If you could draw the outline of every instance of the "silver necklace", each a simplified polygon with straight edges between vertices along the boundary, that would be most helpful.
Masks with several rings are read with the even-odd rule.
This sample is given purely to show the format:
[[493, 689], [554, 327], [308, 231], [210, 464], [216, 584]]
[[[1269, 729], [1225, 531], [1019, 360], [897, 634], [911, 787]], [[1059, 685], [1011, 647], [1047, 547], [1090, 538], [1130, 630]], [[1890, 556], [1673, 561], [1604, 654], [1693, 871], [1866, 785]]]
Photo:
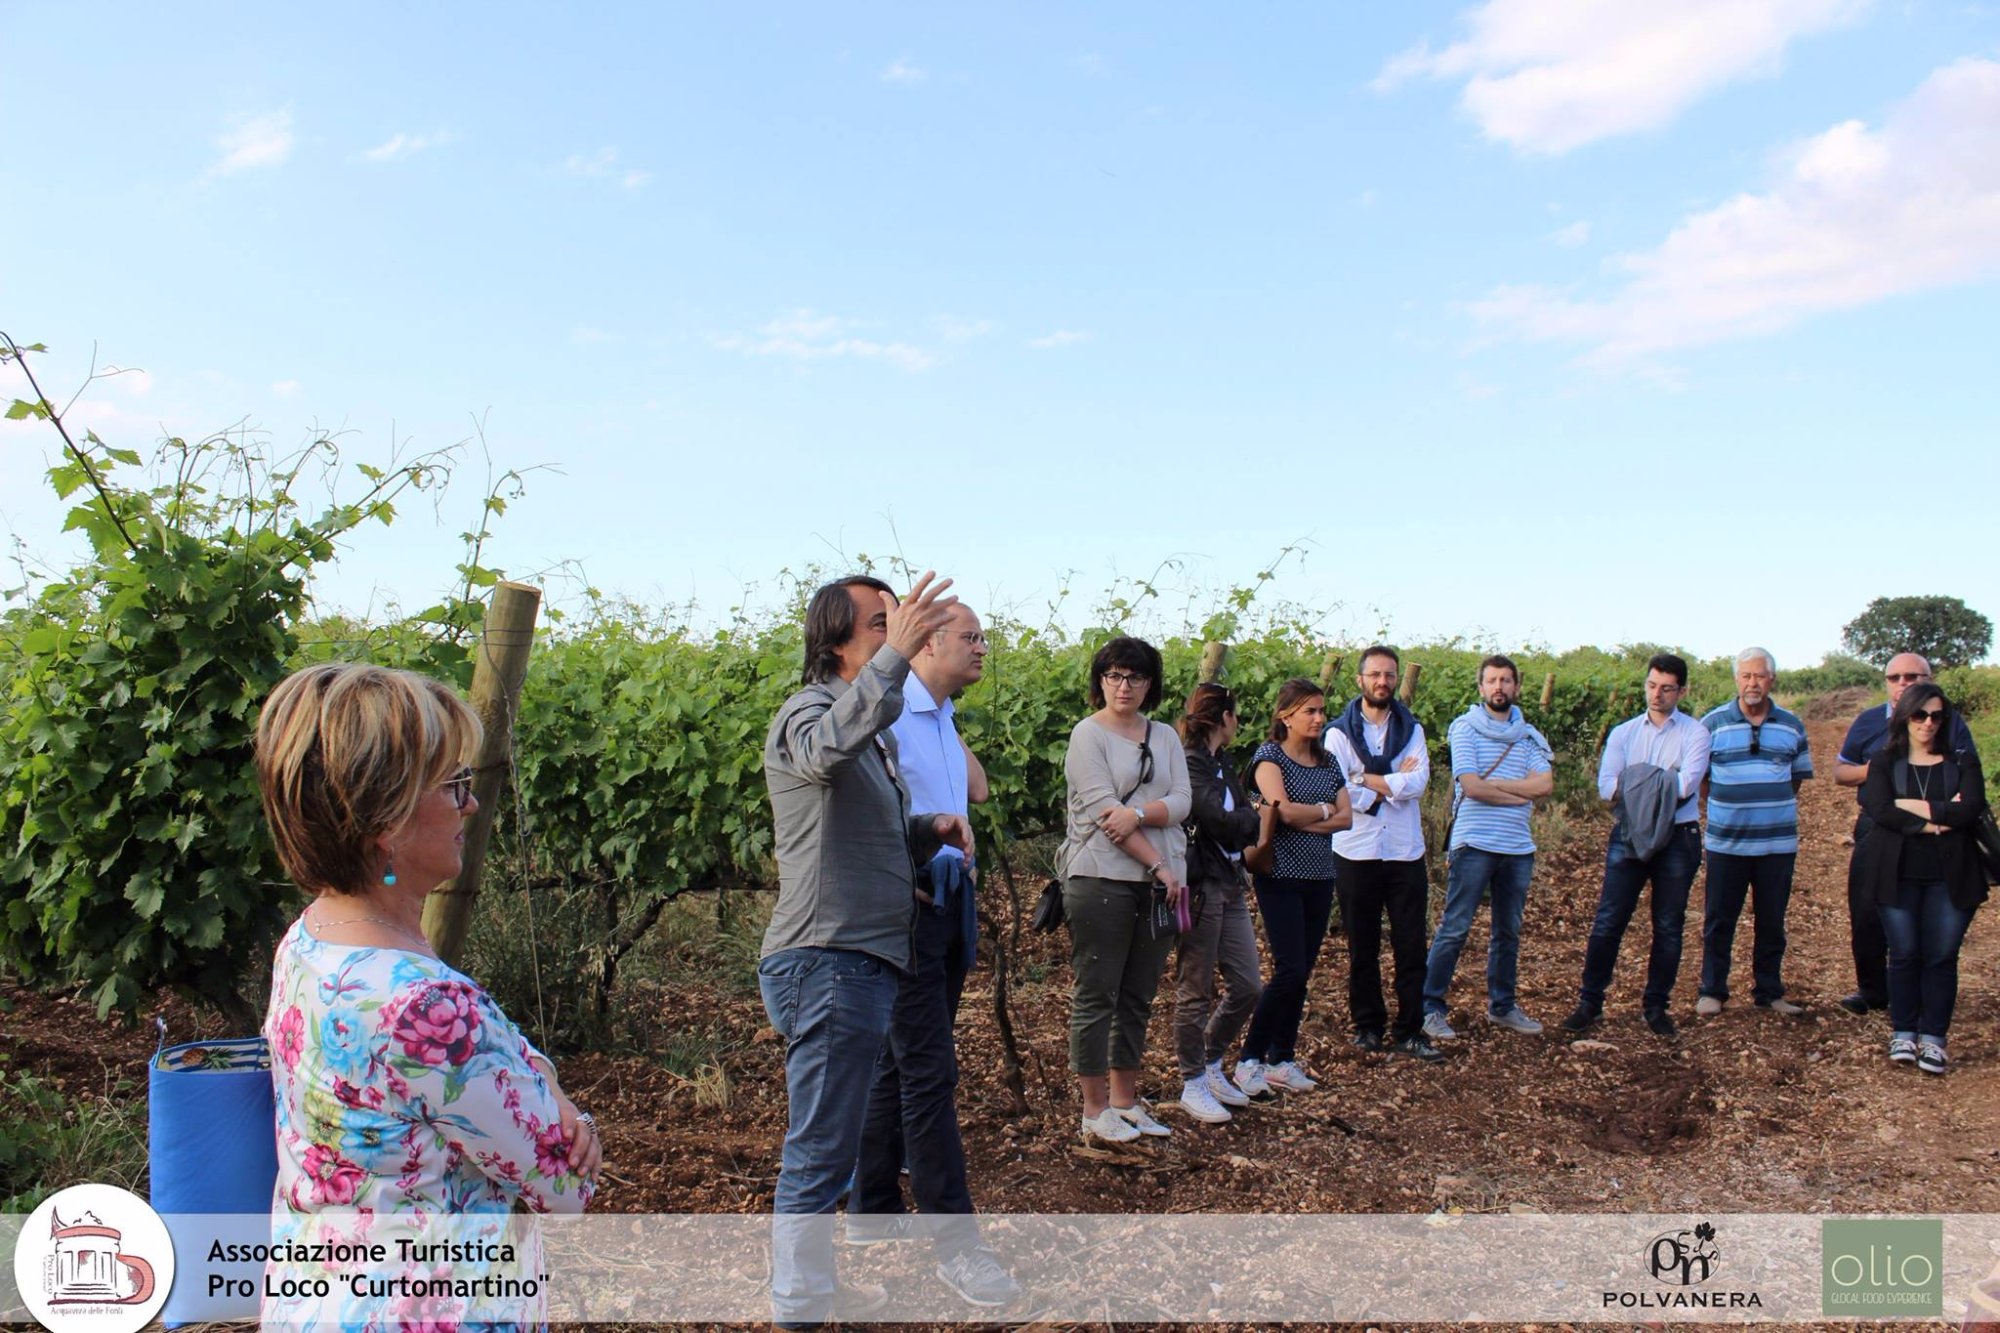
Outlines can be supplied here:
[[330, 921], [323, 918], [310, 922], [321, 932], [329, 928], [360, 923], [371, 923], [383, 925], [410, 942], [419, 943], [426, 949], [430, 947], [428, 939], [419, 934], [411, 932], [407, 927], [377, 915], [363, 915]]
[[1912, 764], [1911, 768], [1914, 780], [1919, 789], [1919, 798], [1927, 802], [1930, 800], [1927, 788], [1927, 769], [1936, 765], [1921, 765]]

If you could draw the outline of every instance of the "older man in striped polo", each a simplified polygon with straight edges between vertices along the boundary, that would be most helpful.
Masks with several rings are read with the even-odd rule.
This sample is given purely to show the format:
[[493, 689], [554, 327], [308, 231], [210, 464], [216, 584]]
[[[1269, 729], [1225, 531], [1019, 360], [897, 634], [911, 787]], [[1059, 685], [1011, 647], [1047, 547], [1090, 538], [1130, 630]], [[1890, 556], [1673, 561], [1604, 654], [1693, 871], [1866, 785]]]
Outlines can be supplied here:
[[1770, 701], [1777, 671], [1770, 651], [1753, 646], [1736, 658], [1737, 699], [1708, 712], [1701, 721], [1711, 736], [1703, 941], [1703, 958], [1696, 1014], [1719, 1015], [1729, 998], [1728, 978], [1736, 927], [1747, 896], [1753, 905], [1752, 996], [1757, 1006], [1788, 1017], [1804, 1014], [1803, 1007], [1786, 999], [1781, 966], [1786, 945], [1785, 922], [1799, 843], [1797, 789], [1814, 774], [1805, 725], [1797, 716]]

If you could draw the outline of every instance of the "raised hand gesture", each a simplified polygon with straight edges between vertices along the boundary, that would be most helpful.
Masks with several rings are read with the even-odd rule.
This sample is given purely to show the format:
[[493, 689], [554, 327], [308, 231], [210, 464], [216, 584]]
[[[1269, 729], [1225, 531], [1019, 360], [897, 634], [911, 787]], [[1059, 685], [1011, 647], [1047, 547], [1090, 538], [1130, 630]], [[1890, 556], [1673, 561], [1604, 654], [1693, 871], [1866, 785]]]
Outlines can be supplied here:
[[907, 661], [912, 661], [937, 631], [944, 627], [950, 611], [958, 602], [957, 597], [942, 595], [953, 584], [951, 579], [936, 580], [935, 571], [926, 571], [912, 588], [908, 597], [899, 605], [890, 593], [880, 593], [886, 613], [887, 643]]

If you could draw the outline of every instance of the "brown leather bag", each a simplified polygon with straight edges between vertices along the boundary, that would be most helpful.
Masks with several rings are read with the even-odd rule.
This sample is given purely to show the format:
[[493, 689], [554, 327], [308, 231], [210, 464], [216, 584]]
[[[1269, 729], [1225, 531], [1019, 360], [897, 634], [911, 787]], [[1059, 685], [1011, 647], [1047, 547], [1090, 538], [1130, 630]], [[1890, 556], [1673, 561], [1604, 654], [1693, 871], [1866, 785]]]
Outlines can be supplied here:
[[1278, 812], [1275, 804], [1263, 803], [1259, 805], [1260, 825], [1257, 840], [1242, 853], [1243, 865], [1253, 873], [1267, 876], [1274, 875], [1274, 847], [1278, 821]]

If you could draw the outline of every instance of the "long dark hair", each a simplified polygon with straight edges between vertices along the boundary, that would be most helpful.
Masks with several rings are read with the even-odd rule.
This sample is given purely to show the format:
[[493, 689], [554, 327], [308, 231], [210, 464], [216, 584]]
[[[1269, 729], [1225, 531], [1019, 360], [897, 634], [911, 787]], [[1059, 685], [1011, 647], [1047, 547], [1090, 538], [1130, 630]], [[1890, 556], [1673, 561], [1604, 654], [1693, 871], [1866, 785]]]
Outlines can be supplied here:
[[806, 611], [803, 683], [816, 683], [838, 676], [839, 651], [853, 636], [856, 627], [854, 601], [848, 590], [853, 587], [866, 587], [894, 596], [894, 590], [882, 580], [866, 575], [850, 575], [822, 586], [814, 594]]
[[[1302, 677], [1294, 677], [1283, 683], [1276, 698], [1268, 734], [1269, 739], [1282, 745], [1288, 734], [1289, 726], [1281, 719], [1283, 715], [1313, 697], [1324, 698], [1325, 692], [1316, 681]], [[1321, 737], [1314, 739], [1315, 754], [1321, 763], [1331, 762], [1331, 757], [1325, 745], [1323, 731]]]
[[1206, 746], [1221, 727], [1225, 716], [1237, 712], [1234, 696], [1226, 687], [1212, 683], [1201, 683], [1188, 696], [1183, 713], [1177, 724], [1177, 729], [1185, 743]]
[[1911, 745], [1909, 731], [1911, 716], [1931, 700], [1935, 699], [1943, 706], [1944, 714], [1933, 733], [1929, 753], [1936, 755], [1950, 755], [1956, 715], [1950, 701], [1941, 688], [1934, 683], [1922, 682], [1908, 686], [1892, 713], [1883, 754], [1886, 759], [1904, 758], [1909, 755]]

